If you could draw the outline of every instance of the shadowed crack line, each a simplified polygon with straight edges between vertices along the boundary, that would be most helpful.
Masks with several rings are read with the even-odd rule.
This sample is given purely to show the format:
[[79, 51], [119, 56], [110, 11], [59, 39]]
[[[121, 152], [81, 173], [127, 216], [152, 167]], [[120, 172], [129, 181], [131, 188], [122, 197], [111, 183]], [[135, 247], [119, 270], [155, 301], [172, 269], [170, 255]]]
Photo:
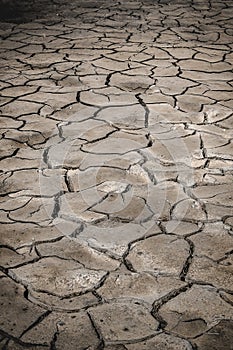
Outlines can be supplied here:
[[185, 279], [188, 273], [190, 265], [191, 265], [194, 253], [194, 246], [193, 242], [189, 239], [188, 238], [184, 238], [185, 240], [189, 245], [189, 255], [184, 264], [182, 270], [180, 274], [180, 277], [181, 281], [185, 281]]
[[24, 330], [20, 336], [20, 338], [24, 336], [25, 334], [36, 326], [40, 324], [38, 323], [41, 323], [50, 313], [51, 315], [51, 311], [46, 311], [45, 313], [38, 317], [38, 319], [31, 324], [28, 328]]
[[[40, 347], [44, 347], [46, 350], [47, 346], [48, 345], [37, 343], [27, 343], [18, 338], [14, 336], [9, 334], [3, 330], [0, 329], [0, 335], [4, 338], [8, 339], [8, 343], [10, 340], [14, 342], [14, 343], [26, 348], [39, 346]], [[8, 350], [9, 349], [7, 345], [6, 345], [5, 349], [3, 348], [4, 350]]]
[[97, 326], [89, 312], [87, 312], [87, 314], [91, 323], [92, 327], [94, 330], [96, 334], [98, 339], [99, 339], [99, 343], [96, 350], [100, 350], [104, 349], [104, 345], [105, 345], [103, 336], [102, 336], [101, 332], [98, 328], [98, 326]]
[[182, 293], [186, 292], [187, 290], [191, 288], [193, 284], [191, 283], [189, 283], [182, 287], [174, 290], [157, 300], [153, 303], [153, 305], [151, 313], [154, 318], [158, 320], [160, 324], [159, 326], [159, 330], [163, 330], [166, 327], [167, 323], [162, 317], [159, 313], [160, 308], [169, 301], [176, 297]]

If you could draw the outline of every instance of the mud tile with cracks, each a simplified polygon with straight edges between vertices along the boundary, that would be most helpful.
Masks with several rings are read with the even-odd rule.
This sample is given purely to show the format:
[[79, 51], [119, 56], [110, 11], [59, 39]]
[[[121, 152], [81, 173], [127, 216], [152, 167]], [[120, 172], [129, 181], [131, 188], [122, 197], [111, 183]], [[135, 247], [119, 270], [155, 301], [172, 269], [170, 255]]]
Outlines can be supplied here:
[[[103, 202], [93, 207], [93, 210], [96, 210], [97, 212], [101, 212], [105, 213], [109, 215], [111, 219], [117, 219], [123, 222], [144, 222], [148, 220], [153, 214], [151, 210], [147, 206], [144, 199], [137, 196], [133, 195], [133, 191], [130, 191], [125, 194], [120, 194], [112, 192], [108, 196]], [[126, 186], [127, 188], [127, 183]]]
[[[152, 124], [150, 126], [150, 134], [154, 139], [159, 141], [172, 140], [178, 138], [187, 138], [188, 136], [192, 136], [194, 133], [185, 126], [187, 124], [181, 124], [183, 123], [177, 124], [167, 123], [166, 120], [162, 120], [158, 123]], [[153, 108], [154, 106], [152, 104], [152, 115], [153, 113]]]
[[80, 82], [81, 80], [81, 84], [86, 88], [84, 89], [93, 88], [101, 88], [105, 87], [105, 83], [106, 81], [107, 75], [101, 74], [103, 75], [96, 75], [92, 74], [94, 75], [88, 75], [80, 77], [79, 78]]
[[219, 169], [223, 172], [227, 171], [231, 171], [233, 167], [233, 165], [232, 161], [228, 160], [220, 159], [216, 159], [212, 158], [214, 159], [210, 159], [208, 167], [210, 169]]
[[98, 270], [104, 270], [108, 271], [115, 270], [119, 266], [120, 262], [109, 257], [103, 253], [97, 251], [88, 246], [87, 244], [79, 242], [74, 239], [69, 238], [65, 236], [63, 239], [53, 243], [45, 243], [37, 245], [37, 249], [43, 257], [50, 256], [54, 255], [66, 259], [71, 259], [80, 263], [86, 267], [86, 268]]
[[177, 101], [177, 105], [180, 110], [190, 113], [199, 112], [201, 112], [202, 108], [203, 105], [208, 104], [214, 103], [214, 100], [206, 96], [200, 96], [188, 94], [184, 94], [176, 97]]
[[[107, 87], [106, 89], [106, 95], [108, 95], [109, 103], [108, 105], [118, 106], [125, 105], [134, 105], [137, 101], [135, 95], [130, 92], [125, 92], [120, 89], [119, 89], [112, 87]], [[104, 92], [105, 90], [100, 90]], [[108, 92], [109, 90], [109, 94]]]
[[185, 59], [192, 58], [192, 56], [197, 52], [194, 49], [186, 47], [170, 47], [166, 49], [170, 54], [172, 56], [177, 59]]
[[[70, 219], [71, 221], [75, 221], [77, 222], [85, 220], [85, 212], [103, 200], [106, 195], [100, 192], [97, 192], [96, 188], [89, 188], [91, 189], [84, 190], [80, 192], [66, 193], [61, 196], [60, 200], [59, 213], [58, 212], [59, 217], [66, 219]], [[86, 216], [88, 222], [91, 219]], [[95, 216], [93, 213], [93, 219]]]
[[77, 139], [79, 138], [83, 140], [87, 140], [88, 142], [92, 142], [97, 141], [103, 139], [108, 136], [111, 132], [116, 131], [116, 129], [105, 123], [91, 119], [86, 121], [80, 122], [76, 121], [78, 122], [73, 121], [65, 123], [61, 123], [59, 127], [61, 128], [62, 132], [62, 137], [72, 139]]
[[95, 249], [102, 251], [107, 252], [118, 258], [122, 256], [127, 250], [130, 242], [146, 236], [151, 229], [153, 233], [161, 232], [157, 225], [155, 228], [153, 219], [149, 221], [140, 225], [130, 222], [131, 223], [114, 220], [107, 220], [97, 226], [89, 225], [78, 235], [78, 239], [82, 241], [86, 241], [89, 245]]
[[145, 92], [153, 83], [154, 85], [154, 79], [153, 79], [148, 76], [144, 76], [140, 75], [130, 76], [126, 74], [117, 73], [112, 76], [112, 77], [110, 81], [111, 86], [119, 87], [121, 89], [128, 92], [132, 92], [136, 93]]
[[1, 281], [1, 302], [0, 300], [1, 308], [0, 324], [2, 330], [12, 336], [17, 338], [32, 324], [41, 316], [46, 312], [40, 307], [29, 302], [24, 296], [25, 288], [19, 284], [8, 278], [2, 278]]
[[37, 54], [25, 59], [24, 58], [24, 62], [28, 64], [33, 67], [38, 68], [45, 68], [49, 67], [55, 63], [53, 62], [58, 62], [63, 61], [63, 55], [58, 53], [50, 53], [46, 52], [48, 53], [37, 53]]
[[177, 181], [177, 176], [180, 181], [180, 183], [184, 183], [187, 185], [193, 185], [194, 183], [193, 174], [193, 170], [188, 167], [184, 165], [177, 164], [177, 165], [173, 164], [169, 164], [167, 163], [163, 164], [159, 162], [155, 161], [153, 161], [153, 157], [152, 157], [144, 163], [143, 167], [149, 174], [153, 174], [155, 181], [158, 183], [165, 181]]
[[78, 312], [82, 309], [98, 304], [99, 302], [98, 297], [94, 296], [92, 292], [88, 292], [77, 296], [64, 298], [64, 297], [57, 296], [47, 293], [43, 293], [37, 292], [33, 290], [29, 290], [28, 298], [31, 302], [44, 308], [47, 310], [49, 310], [66, 313], [67, 312]]
[[26, 131], [36, 131], [42, 134], [45, 139], [46, 139], [54, 135], [54, 133], [57, 129], [56, 126], [57, 122], [50, 119], [44, 119], [53, 112], [50, 108], [43, 108], [40, 112], [41, 116], [35, 115], [26, 116], [19, 118], [19, 121], [22, 120], [27, 123], [19, 130]]
[[215, 185], [207, 186], [200, 186], [196, 187], [193, 191], [193, 194], [198, 198], [202, 200], [206, 203], [209, 203], [215, 205], [230, 207], [232, 206], [232, 195], [233, 197], [232, 189], [231, 185], [225, 184], [216, 185], [218, 184]]
[[97, 290], [100, 295], [106, 300], [115, 300], [119, 299], [124, 300], [130, 299], [139, 300], [150, 304], [172, 291], [172, 290], [177, 289], [185, 285], [185, 283], [180, 281], [178, 278], [161, 276], [153, 276], [148, 273], [122, 273], [114, 272], [109, 275], [104, 284]]
[[188, 236], [193, 234], [199, 231], [201, 227], [201, 226], [195, 223], [193, 223], [182, 221], [171, 220], [169, 221], [163, 223], [163, 224], [167, 233], [172, 233], [181, 236]]
[[14, 117], [14, 118], [27, 114], [37, 114], [40, 108], [44, 106], [43, 105], [39, 103], [30, 102], [24, 101], [16, 100], [8, 104], [3, 107], [1, 107], [1, 111], [3, 115]]
[[[129, 145], [131, 142], [133, 146], [134, 144], [134, 149], [147, 147], [148, 143], [148, 138], [147, 131], [148, 130], [144, 129], [140, 132], [141, 131], [122, 129], [124, 130], [118, 130], [117, 132], [113, 133], [109, 136], [108, 140], [113, 140], [117, 139], [119, 142], [120, 143], [124, 140], [128, 141]], [[127, 148], [125, 144], [125, 146], [127, 152]]]
[[154, 75], [154, 77], [158, 78], [159, 77], [169, 77], [174, 76], [175, 78], [178, 73], [178, 67], [170, 64], [169, 66], [165, 67], [161, 66], [161, 68], [159, 65], [153, 69]]
[[224, 119], [218, 122], [218, 125], [222, 128], [229, 129], [231, 130], [233, 126], [233, 116], [228, 116], [230, 117], [227, 117]]
[[97, 328], [101, 333], [103, 337], [106, 344], [111, 344], [118, 343], [127, 342], [131, 340], [139, 340], [145, 337], [157, 334], [158, 321], [153, 318], [145, 307], [136, 302], [134, 303], [128, 303], [119, 302], [115, 303], [104, 304], [88, 310]]
[[127, 175], [126, 170], [118, 168], [118, 169], [113, 167], [113, 168], [105, 166], [100, 167], [96, 169], [94, 168], [90, 168], [81, 172], [79, 169], [75, 170], [69, 170], [68, 173], [68, 178], [71, 185], [71, 186], [75, 192], [77, 191], [84, 190], [91, 187], [100, 185], [102, 183], [110, 181], [118, 182], [119, 181], [125, 181], [126, 173]]
[[[57, 257], [46, 257], [48, 258], [43, 258], [38, 261], [33, 263], [33, 265], [29, 264], [15, 269], [11, 269], [10, 274], [13, 278], [21, 282], [30, 289], [42, 292], [47, 292], [60, 297], [82, 292], [92, 289], [97, 286], [106, 273], [103, 271], [99, 271], [83, 268], [81, 264], [75, 261], [62, 259]], [[31, 272], [33, 267], [33, 273]]]
[[214, 350], [219, 350], [232, 349], [232, 339], [233, 335], [232, 331], [233, 327], [233, 322], [230, 320], [221, 320], [216, 326], [212, 327], [209, 331], [202, 335], [196, 338], [193, 342], [197, 347], [198, 345], [198, 349], [203, 350], [210, 348]]
[[232, 80], [233, 76], [233, 74], [230, 70], [230, 68], [227, 69], [229, 69], [228, 71], [218, 72], [214, 72], [210, 71], [208, 72], [189, 70], [185, 71], [179, 76], [183, 79], [187, 81], [195, 81], [199, 83], [204, 83], [204, 85], [206, 81], [218, 80], [220, 79], [223, 81], [227, 81], [225, 82]]
[[217, 158], [229, 160], [233, 161], [233, 149], [232, 142], [230, 142], [226, 145], [220, 146], [221, 147], [216, 147], [211, 149], [207, 149], [207, 157], [213, 158]]
[[154, 104], [170, 104], [172, 107], [174, 104], [174, 100], [172, 97], [172, 96], [165, 95], [160, 92], [159, 88], [156, 87], [156, 85], [153, 85], [149, 87], [145, 94], [141, 94], [141, 96], [143, 100], [147, 105]]
[[96, 60], [93, 63], [94, 66], [101, 67], [114, 72], [115, 71], [123, 71], [128, 69], [127, 61], [123, 62], [122, 62], [118, 60], [114, 60], [110, 54], [108, 57], [103, 57]]
[[[52, 342], [55, 344], [57, 350], [65, 349], [68, 341], [70, 350], [81, 350], [91, 345], [96, 348], [99, 342], [95, 331], [92, 326], [91, 322], [89, 318], [85, 312], [81, 312], [79, 313], [66, 314], [58, 313], [52, 313], [41, 322], [32, 329], [27, 332], [22, 338], [25, 341], [32, 343], [40, 341], [48, 345]], [[57, 335], [54, 337], [55, 333]]]
[[[189, 246], [187, 242], [183, 239], [179, 239], [173, 236], [163, 234], [148, 238], [133, 245], [127, 257], [127, 261], [129, 261], [135, 270], [139, 272], [152, 272], [156, 274], [168, 274], [179, 275], [188, 256], [189, 252]], [[174, 251], [176, 253], [174, 256]]]
[[31, 350], [48, 350], [49, 348], [48, 346], [44, 345], [32, 345], [22, 342], [17, 342], [17, 340], [13, 341], [14, 340], [10, 340], [7, 344], [5, 348], [7, 349], [5, 350], [25, 350], [25, 348]]
[[230, 68], [229, 65], [225, 62], [210, 62], [197, 59], [195, 55], [195, 59], [187, 60], [181, 60], [179, 61], [179, 65], [183, 71], [187, 71], [186, 70], [190, 71], [194, 72], [192, 71], [207, 72], [205, 73], [211, 72], [215, 73], [218, 72], [220, 73], [225, 72], [229, 70], [230, 72]]
[[64, 122], [65, 121], [73, 121], [80, 122], [89, 118], [92, 118], [94, 114], [97, 110], [97, 108], [90, 106], [84, 106], [77, 102], [78, 103], [73, 103], [61, 109], [59, 109], [53, 114], [53, 118], [56, 120]]
[[233, 315], [229, 305], [222, 300], [218, 295], [214, 287], [194, 285], [192, 288], [187, 291], [180, 294], [166, 303], [160, 308], [159, 313], [167, 323], [166, 329], [182, 337], [194, 337], [202, 334], [205, 332], [222, 319], [232, 319]]
[[160, 139], [156, 140], [154, 144], [150, 149], [150, 150], [155, 157], [158, 156], [162, 161], [166, 162], [167, 160], [171, 162], [172, 160], [175, 164], [179, 163], [183, 163], [190, 167], [195, 167], [195, 162], [200, 163], [204, 160], [203, 159], [200, 141], [198, 135], [187, 135], [187, 137], [181, 138], [178, 136], [173, 139], [167, 140]]
[[183, 339], [180, 338], [173, 335], [165, 334], [160, 334], [148, 340], [135, 344], [127, 344], [127, 350], [151, 350], [155, 349], [164, 350], [191, 350], [192, 348], [190, 344], [187, 340]]
[[41, 131], [27, 130], [22, 130], [24, 129], [16, 130], [11, 129], [5, 132], [5, 137], [8, 139], [13, 139], [16, 141], [17, 141], [22, 144], [26, 144], [30, 146], [38, 147], [45, 142], [45, 138], [44, 137], [40, 132]]
[[61, 222], [56, 225], [44, 227], [40, 227], [39, 225], [30, 223], [23, 223], [19, 222], [15, 223], [10, 222], [10, 224], [5, 224], [1, 223], [1, 244], [5, 245], [9, 245], [15, 249], [26, 245], [30, 246], [37, 242], [53, 240], [58, 238], [64, 235], [69, 235], [73, 233], [77, 227], [77, 224], [68, 222]]
[[224, 174], [220, 172], [219, 175], [216, 170], [216, 173], [213, 172], [207, 173], [206, 172], [203, 178], [203, 183], [206, 184], [210, 185], [217, 184], [228, 184], [232, 183], [232, 176], [230, 172], [228, 173], [230, 174]]
[[[38, 149], [38, 150], [31, 148], [30, 148], [26, 145], [22, 145], [21, 143], [21, 146], [18, 152], [17, 151], [17, 156], [13, 159], [17, 159], [18, 156], [18, 160], [22, 159], [25, 163], [28, 159], [29, 160], [33, 163], [31, 164], [39, 164], [39, 161], [42, 161], [42, 150]], [[39, 168], [39, 166], [34, 165], [30, 168]], [[13, 168], [9, 167], [9, 171], [10, 170]], [[15, 167], [16, 169], [18, 168], [16, 167]], [[9, 158], [8, 161], [10, 160]]]
[[16, 197], [11, 197], [11, 195], [5, 195], [1, 197], [0, 198], [0, 209], [7, 211], [9, 211], [17, 209], [22, 207], [27, 204], [30, 200], [30, 197], [22, 196]]
[[21, 249], [17, 251], [10, 247], [1, 247], [0, 250], [0, 265], [5, 269], [13, 267], [19, 265], [24, 264], [30, 261], [32, 261], [36, 258], [38, 258], [38, 257], [35, 252], [31, 252], [31, 248], [28, 247], [26, 248]]
[[195, 222], [199, 222], [205, 221], [207, 217], [206, 210], [203, 206], [203, 204], [198, 201], [194, 199], [188, 199], [190, 198], [182, 200], [180, 202], [175, 205], [173, 209], [171, 214], [171, 218], [174, 220], [185, 220]]
[[127, 128], [131, 129], [133, 124], [133, 129], [137, 128], [141, 128], [144, 127], [145, 117], [145, 112], [144, 108], [140, 105], [136, 105], [132, 106], [109, 107], [101, 110], [98, 114], [97, 118], [101, 120], [105, 120], [106, 122], [111, 123], [119, 127]]
[[21, 145], [20, 144], [20, 143], [14, 140], [3, 139], [3, 137], [0, 141], [1, 149], [0, 154], [0, 158], [4, 159], [5, 158], [9, 158], [17, 153], [17, 152]]
[[[206, 116], [207, 120], [209, 123], [213, 123], [221, 121], [225, 119], [231, 115], [232, 113], [232, 109], [228, 108], [223, 106], [218, 103], [217, 103], [213, 106], [204, 106], [203, 111], [203, 112]], [[226, 88], [225, 86], [225, 88], [224, 91]]]
[[161, 60], [159, 59], [163, 60], [161, 59], [167, 59], [171, 58], [168, 52], [162, 48], [152, 46], [152, 47], [145, 48], [147, 49], [143, 51], [155, 58]]
[[37, 170], [30, 169], [28, 170], [23, 170], [14, 172], [11, 177], [6, 180], [2, 189], [2, 193], [12, 193], [11, 197], [12, 196], [16, 197], [23, 196], [52, 196], [57, 194], [57, 193], [66, 189], [64, 178], [64, 171], [56, 170], [52, 170], [48, 169], [42, 173]]
[[149, 124], [150, 126], [154, 124], [159, 122], [164, 123], [170, 123], [168, 124], [175, 123], [184, 123], [188, 122], [195, 123], [199, 123], [203, 122], [204, 118], [202, 114], [196, 112], [188, 114], [175, 108], [169, 104], [167, 103], [163, 103], [159, 104], [149, 104], [148, 106], [150, 113]]
[[[219, 136], [215, 134], [200, 133], [203, 141], [203, 145], [206, 151], [208, 157], [209, 150], [210, 150], [214, 151], [216, 147], [220, 147], [226, 145], [227, 141], [228, 142], [227, 138], [227, 134], [225, 137]], [[221, 130], [221, 133], [223, 133], [223, 130]]]
[[126, 175], [126, 179], [129, 184], [137, 186], [141, 186], [150, 184], [152, 180], [151, 180], [149, 175], [143, 168], [143, 167], [138, 164], [132, 165], [132, 163]]
[[0, 92], [2, 92], [2, 96], [10, 97], [14, 97], [14, 98], [18, 97], [32, 94], [36, 92], [37, 90], [35, 87], [22, 85], [23, 86], [13, 86], [5, 89]]
[[129, 152], [136, 151], [147, 146], [148, 141], [144, 135], [138, 135], [134, 136], [127, 133], [121, 132], [116, 132], [105, 139], [101, 140], [97, 143], [93, 144], [94, 143], [84, 144], [81, 149], [86, 153], [101, 154], [110, 154], [115, 155], [113, 154], [123, 155]]
[[73, 141], [68, 138], [68, 139], [61, 142], [58, 138], [56, 143], [54, 139], [52, 145], [48, 144], [48, 148], [45, 148], [44, 155], [45, 155], [47, 164], [49, 168], [78, 168], [86, 158], [86, 154], [80, 151], [80, 148], [83, 142], [83, 141], [78, 139]]
[[0, 123], [0, 128], [1, 130], [14, 128], [16, 129], [21, 126], [23, 125], [23, 121], [18, 120], [10, 117], [1, 116]]
[[226, 259], [219, 263], [215, 263], [215, 262], [203, 256], [204, 257], [194, 257], [188, 275], [187, 279], [191, 281], [195, 281], [212, 285], [219, 289], [224, 289], [230, 292], [233, 292], [233, 270], [232, 266], [233, 262], [232, 256], [230, 256]]
[[153, 186], [148, 186], [147, 191], [144, 196], [145, 196], [146, 202], [151, 210], [155, 215], [156, 218], [160, 220], [169, 220], [171, 213], [173, 207], [182, 200], [188, 197], [187, 196], [184, 191], [182, 186], [176, 182], [170, 181], [163, 181]]
[[160, 89], [162, 93], [169, 95], [179, 95], [185, 92], [188, 87], [195, 86], [196, 83], [190, 79], [182, 76], [182, 78], [175, 76], [177, 77], [172, 76], [174, 77], [158, 77], [156, 81], [156, 86]]
[[11, 220], [18, 222], [30, 223], [34, 223], [39, 224], [42, 226], [47, 226], [52, 221], [54, 209], [54, 202], [53, 198], [49, 199], [50, 198], [40, 198], [34, 197], [23, 207], [10, 212], [9, 216]]
[[[97, 154], [85, 153], [83, 151], [81, 163], [79, 167], [81, 171], [85, 170], [92, 167], [95, 171], [98, 175], [98, 170], [106, 167], [115, 169], [119, 169], [118, 168], [127, 170], [130, 166], [130, 164], [136, 164], [142, 160], [143, 160], [143, 156], [136, 151], [134, 151], [128, 152], [124, 155], [123, 144], [121, 150], [122, 152], [123, 150], [123, 154], [117, 154], [119, 153], [114, 154], [106, 152], [105, 154]], [[115, 141], [113, 146], [117, 147], [117, 143]], [[127, 147], [132, 147], [132, 142], [129, 146], [128, 144]], [[75, 169], [74, 165], [73, 166]], [[83, 156], [84, 153], [84, 157]]]
[[56, 92], [56, 91], [52, 92], [44, 91], [46, 92], [41, 91], [36, 93], [29, 97], [28, 95], [26, 98], [28, 100], [32, 99], [31, 100], [39, 103], [43, 103], [50, 107], [53, 110], [57, 110], [76, 102], [76, 93], [74, 92], [64, 91], [60, 91]]
[[209, 203], [205, 204], [208, 220], [212, 220], [217, 221], [225, 219], [228, 216], [232, 215], [232, 207], [228, 207], [223, 205], [217, 205]]
[[[229, 141], [232, 137], [232, 131], [227, 129], [222, 128], [215, 124], [206, 123], [208, 124], [200, 125], [188, 125], [188, 127], [192, 130], [196, 130], [200, 132], [203, 137], [211, 135], [210, 136], [221, 137], [224, 139], [225, 139], [225, 144], [229, 138]], [[222, 146], [220, 145], [218, 140], [216, 140], [216, 144], [212, 146], [215, 147], [217, 147]]]
[[193, 243], [194, 243], [195, 247], [195, 255], [200, 256], [204, 256], [216, 261], [222, 258], [229, 252], [233, 249], [233, 240], [224, 226], [223, 222], [216, 222], [214, 223], [207, 223], [202, 231], [190, 238]]

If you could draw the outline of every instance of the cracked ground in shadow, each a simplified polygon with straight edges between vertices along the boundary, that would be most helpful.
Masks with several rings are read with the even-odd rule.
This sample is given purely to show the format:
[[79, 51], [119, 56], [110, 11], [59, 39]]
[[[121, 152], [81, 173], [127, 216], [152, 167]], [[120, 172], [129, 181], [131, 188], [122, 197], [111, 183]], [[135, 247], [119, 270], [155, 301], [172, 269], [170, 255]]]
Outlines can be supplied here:
[[233, 259], [233, 189], [232, 185], [233, 159], [232, 134], [233, 118], [233, 25], [232, 20], [233, 2], [229, 0], [190, 1], [184, 0], [167, 1], [133, 0], [109, 2], [105, 0], [43, 1], [19, 1], [0, 0], [0, 60], [0, 255], [0, 350], [155, 350], [233, 350]]

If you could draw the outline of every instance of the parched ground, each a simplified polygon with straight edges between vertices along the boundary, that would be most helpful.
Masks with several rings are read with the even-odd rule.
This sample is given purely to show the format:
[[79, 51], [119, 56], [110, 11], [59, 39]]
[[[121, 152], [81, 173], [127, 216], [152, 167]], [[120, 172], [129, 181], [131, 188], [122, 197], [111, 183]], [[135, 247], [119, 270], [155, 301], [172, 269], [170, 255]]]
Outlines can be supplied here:
[[94, 0], [20, 1], [1, 0], [0, 80], [1, 84], [0, 151], [0, 348], [6, 350], [224, 350], [233, 350], [233, 229], [233, 149], [232, 145], [233, 107], [233, 20], [233, 2], [229, 0], [120, 1]]

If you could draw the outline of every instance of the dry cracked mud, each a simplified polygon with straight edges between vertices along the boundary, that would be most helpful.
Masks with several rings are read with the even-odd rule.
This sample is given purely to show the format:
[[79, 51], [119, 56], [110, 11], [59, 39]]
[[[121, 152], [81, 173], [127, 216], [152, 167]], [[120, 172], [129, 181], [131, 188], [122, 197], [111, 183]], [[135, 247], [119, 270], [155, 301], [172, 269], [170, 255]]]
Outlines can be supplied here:
[[1, 63], [0, 68], [1, 97], [0, 102], [0, 224], [0, 349], [5, 350], [102, 350], [233, 350], [233, 236], [233, 140], [233, 52], [233, 0], [180, 0], [72, 1], [51, 0], [26, 1], [0, 0]]

